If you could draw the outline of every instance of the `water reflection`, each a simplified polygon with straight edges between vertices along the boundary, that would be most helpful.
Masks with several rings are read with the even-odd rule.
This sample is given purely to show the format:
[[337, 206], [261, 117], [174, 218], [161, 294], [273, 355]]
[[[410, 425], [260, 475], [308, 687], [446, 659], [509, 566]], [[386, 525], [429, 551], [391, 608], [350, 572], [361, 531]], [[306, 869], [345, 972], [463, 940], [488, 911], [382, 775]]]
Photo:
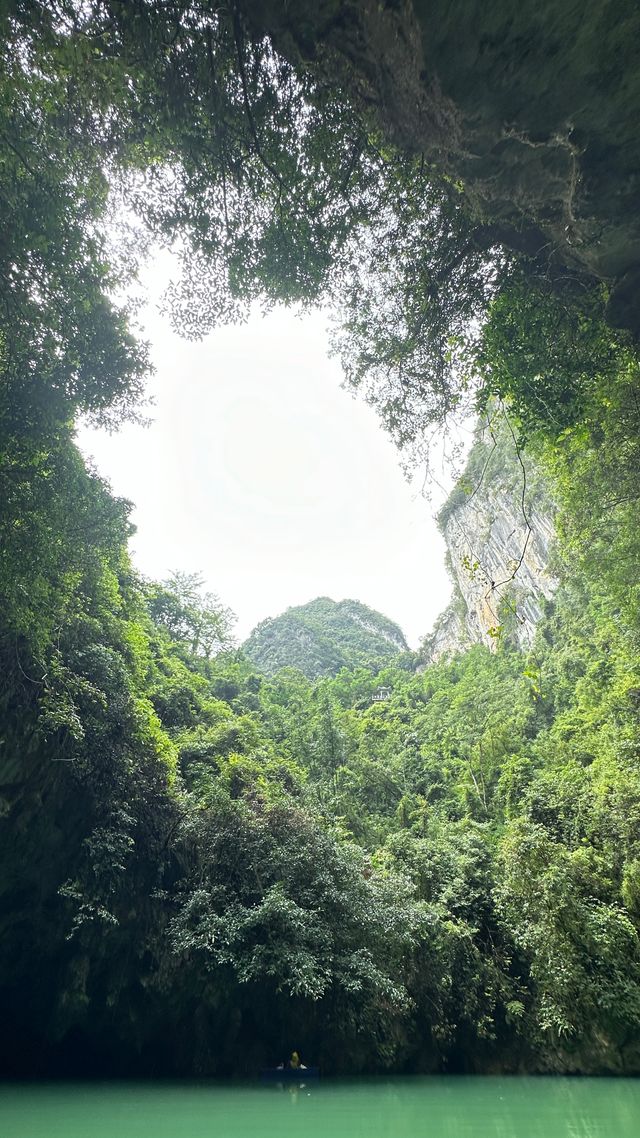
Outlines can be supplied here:
[[[414, 1138], [418, 1134], [430, 1138], [633, 1138], [640, 1136], [640, 1086], [633, 1080], [609, 1080], [546, 1078], [533, 1079], [465, 1078], [449, 1077], [410, 1081], [390, 1081], [377, 1092], [380, 1125], [375, 1132], [377, 1138]], [[372, 1131], [362, 1127], [362, 1138]]]
[[280, 1092], [288, 1093], [292, 1102], [297, 1102], [300, 1096], [310, 1097], [313, 1089], [317, 1084], [288, 1079], [286, 1082], [280, 1081], [273, 1081], [271, 1085]]
[[628, 1079], [484, 1078], [429, 1078], [341, 1081], [289, 1080], [258, 1085], [172, 1084], [44, 1085], [0, 1086], [0, 1134], [5, 1138], [109, 1138], [298, 1138], [442, 1138], [637, 1138], [640, 1133], [640, 1082]]

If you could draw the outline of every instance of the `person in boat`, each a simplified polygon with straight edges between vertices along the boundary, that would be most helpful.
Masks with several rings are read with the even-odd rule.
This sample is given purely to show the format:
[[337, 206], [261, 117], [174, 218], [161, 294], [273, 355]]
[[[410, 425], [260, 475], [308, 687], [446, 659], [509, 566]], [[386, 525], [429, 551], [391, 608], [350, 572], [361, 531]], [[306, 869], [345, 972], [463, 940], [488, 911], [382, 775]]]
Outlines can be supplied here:
[[288, 1065], [290, 1069], [295, 1070], [306, 1070], [306, 1066], [302, 1064], [300, 1060], [299, 1053], [294, 1050], [291, 1055]]

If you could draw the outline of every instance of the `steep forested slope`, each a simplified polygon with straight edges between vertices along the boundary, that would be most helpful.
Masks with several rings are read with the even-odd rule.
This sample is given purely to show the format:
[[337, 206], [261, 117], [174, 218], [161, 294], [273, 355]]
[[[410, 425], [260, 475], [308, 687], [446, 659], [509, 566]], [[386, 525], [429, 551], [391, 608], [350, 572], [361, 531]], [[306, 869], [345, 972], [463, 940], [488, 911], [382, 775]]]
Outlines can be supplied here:
[[[634, 375], [624, 372], [614, 389], [607, 385], [592, 422], [538, 452], [559, 504], [563, 583], [528, 655], [499, 642], [497, 653], [481, 647], [415, 675], [405, 669], [343, 669], [336, 677], [312, 681], [287, 669], [269, 681], [233, 652], [208, 657], [195, 635], [203, 614], [179, 581], [160, 589], [137, 583], [122, 551], [124, 508], [113, 506], [91, 544], [50, 543], [51, 512], [30, 515], [29, 542], [43, 553], [31, 568], [32, 593], [18, 587], [8, 616], [27, 630], [3, 635], [1, 979], [3, 1069], [16, 1071], [253, 1071], [294, 1039], [328, 1069], [412, 1069], [636, 1071], [640, 988], [638, 693], [640, 689], [637, 565], [637, 454], [619, 444], [637, 418]], [[109, 501], [101, 484], [80, 469], [77, 483], [95, 512]], [[58, 623], [52, 639], [45, 618], [57, 596]], [[381, 684], [390, 689], [387, 701], [372, 699]]]
[[[286, 668], [271, 680], [257, 675], [243, 656], [222, 653], [211, 659], [192, 653], [186, 613], [180, 641], [149, 617], [158, 591], [144, 591], [124, 571], [92, 581], [87, 613], [68, 618], [52, 655], [45, 702], [37, 689], [37, 663], [23, 644], [6, 646], [3, 793], [2, 984], [4, 1070], [248, 1072], [278, 1056], [291, 1038], [328, 1069], [636, 1071], [639, 1066], [636, 1025], [640, 1014], [638, 701], [640, 654], [632, 618], [637, 595], [615, 578], [591, 578], [568, 533], [563, 546], [572, 569], [527, 656], [502, 643], [494, 654], [483, 646], [417, 674], [390, 666], [377, 675], [361, 667], [313, 682]], [[623, 506], [606, 535], [630, 556], [638, 539], [626, 532]], [[575, 523], [576, 488], [565, 484]], [[373, 700], [381, 682], [390, 690], [386, 701]]]
[[294, 667], [310, 678], [336, 674], [343, 666], [352, 667], [361, 664], [375, 666], [408, 649], [404, 636], [400, 628], [387, 618], [357, 601], [347, 600], [335, 602], [328, 598], [318, 598], [304, 605], [293, 607], [278, 617], [261, 622], [243, 645], [243, 651], [258, 669], [271, 675], [283, 667]]

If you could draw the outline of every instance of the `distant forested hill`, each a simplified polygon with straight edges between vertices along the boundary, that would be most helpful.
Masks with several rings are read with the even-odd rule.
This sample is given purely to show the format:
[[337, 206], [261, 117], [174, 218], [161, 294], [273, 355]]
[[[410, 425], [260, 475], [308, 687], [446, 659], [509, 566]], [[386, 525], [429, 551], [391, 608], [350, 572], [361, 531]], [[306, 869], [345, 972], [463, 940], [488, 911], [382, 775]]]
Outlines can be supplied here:
[[335, 675], [344, 666], [351, 667], [385, 662], [408, 648], [402, 629], [387, 617], [359, 602], [352, 600], [335, 601], [322, 596], [301, 606], [289, 608], [280, 616], [263, 621], [255, 628], [243, 646], [244, 652], [260, 670], [270, 675], [285, 667], [295, 667], [310, 679], [325, 675]]

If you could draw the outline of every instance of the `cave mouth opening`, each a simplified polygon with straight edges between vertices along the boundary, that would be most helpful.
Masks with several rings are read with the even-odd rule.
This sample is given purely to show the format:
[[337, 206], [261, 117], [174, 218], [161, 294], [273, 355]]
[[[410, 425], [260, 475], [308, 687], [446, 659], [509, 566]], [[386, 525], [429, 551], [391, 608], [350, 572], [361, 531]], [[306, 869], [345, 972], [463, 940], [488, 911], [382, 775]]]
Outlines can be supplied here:
[[265, 315], [254, 313], [246, 324], [221, 327], [199, 342], [185, 339], [174, 332], [160, 313], [158, 273], [143, 314], [142, 331], [150, 343], [155, 373], [148, 382], [148, 422], [126, 424], [114, 433], [82, 421], [76, 436], [81, 450], [119, 495], [133, 502], [132, 522], [137, 529], [130, 543], [134, 564], [147, 578], [164, 580], [174, 571], [197, 573], [237, 616], [236, 638], [241, 643], [259, 621], [319, 596], [358, 600], [398, 622], [415, 649], [448, 601], [450, 592], [443, 541], [433, 517], [452, 485], [452, 474], [442, 456], [429, 499], [422, 492], [424, 470], [409, 483], [401, 470], [398, 454], [370, 405], [344, 390], [339, 362], [329, 355], [326, 313], [278, 308]]

